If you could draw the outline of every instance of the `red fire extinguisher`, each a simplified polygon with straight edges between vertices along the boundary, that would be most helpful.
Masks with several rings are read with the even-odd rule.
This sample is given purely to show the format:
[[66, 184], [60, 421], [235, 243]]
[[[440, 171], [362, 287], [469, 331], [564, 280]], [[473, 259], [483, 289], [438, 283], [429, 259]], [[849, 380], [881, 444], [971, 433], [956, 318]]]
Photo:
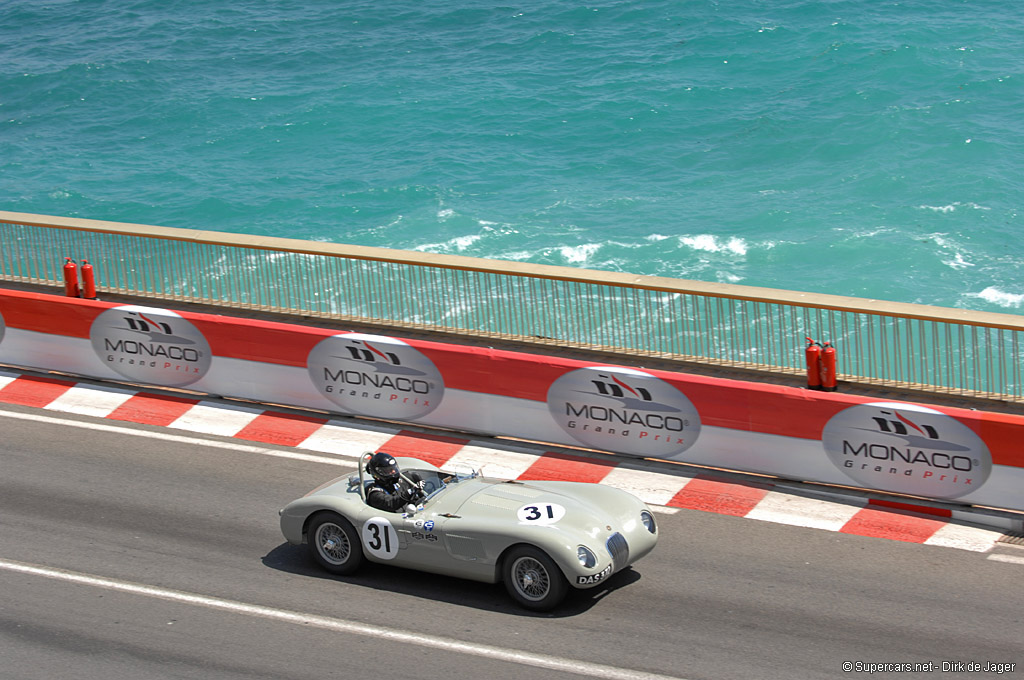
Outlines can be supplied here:
[[94, 270], [92, 265], [88, 261], [83, 259], [83, 263], [81, 268], [81, 272], [83, 287], [82, 297], [92, 300], [96, 299], [96, 292]]
[[835, 391], [837, 387], [837, 352], [830, 342], [826, 342], [821, 353], [821, 386], [824, 391]]
[[822, 347], [810, 337], [806, 337], [807, 345], [805, 352], [807, 379], [807, 385], [809, 389], [820, 390], [822, 387], [820, 363], [821, 363]]
[[65, 265], [63, 267], [63, 274], [65, 289], [65, 295], [69, 297], [79, 297], [80, 293], [79, 288], [77, 272], [77, 266], [71, 258], [67, 256]]

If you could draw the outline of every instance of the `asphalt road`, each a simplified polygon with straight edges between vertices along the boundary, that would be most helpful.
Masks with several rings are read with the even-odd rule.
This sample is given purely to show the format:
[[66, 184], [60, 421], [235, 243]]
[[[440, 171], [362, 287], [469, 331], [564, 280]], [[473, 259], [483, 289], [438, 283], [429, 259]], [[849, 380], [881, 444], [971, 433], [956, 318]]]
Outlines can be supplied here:
[[39, 410], [9, 406], [0, 415], [0, 678], [36, 679], [185, 678], [517, 678], [644, 677], [802, 679], [868, 676], [866, 672], [844, 672], [843, 663], [934, 663], [934, 672], [875, 673], [872, 677], [997, 677], [991, 672], [942, 673], [942, 663], [1016, 663], [1008, 678], [1024, 672], [1024, 563], [990, 561], [985, 554], [848, 535], [684, 510], [658, 516], [662, 536], [656, 551], [597, 591], [577, 593], [554, 614], [536, 615], [515, 608], [500, 585], [486, 585], [378, 566], [350, 579], [327, 578], [309, 565], [303, 549], [284, 544], [277, 523], [277, 509], [346, 469], [321, 462], [260, 455], [234, 440], [184, 436], [144, 426], [105, 423], [84, 417], [60, 416], [66, 425], [10, 417], [40, 414]]

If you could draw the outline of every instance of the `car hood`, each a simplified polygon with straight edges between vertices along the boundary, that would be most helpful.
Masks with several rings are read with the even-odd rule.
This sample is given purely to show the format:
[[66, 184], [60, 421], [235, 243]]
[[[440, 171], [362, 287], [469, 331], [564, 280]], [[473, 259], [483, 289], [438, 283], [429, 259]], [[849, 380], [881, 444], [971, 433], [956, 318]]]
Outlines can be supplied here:
[[[474, 517], [486, 516], [496, 521], [504, 521], [511, 524], [553, 526], [564, 529], [575, 529], [593, 537], [604, 536], [610, 531], [632, 530], [640, 520], [640, 512], [645, 506], [639, 499], [624, 491], [599, 484], [547, 481], [528, 482], [512, 481], [478, 485], [461, 499], [455, 514]], [[548, 505], [554, 506], [549, 514]]]

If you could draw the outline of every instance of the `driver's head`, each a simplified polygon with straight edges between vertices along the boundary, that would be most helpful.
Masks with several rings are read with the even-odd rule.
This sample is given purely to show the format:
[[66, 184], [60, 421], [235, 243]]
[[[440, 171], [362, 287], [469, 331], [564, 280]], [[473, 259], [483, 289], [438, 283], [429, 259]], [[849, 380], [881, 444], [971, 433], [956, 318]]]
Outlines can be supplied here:
[[367, 465], [367, 470], [378, 483], [392, 485], [396, 484], [399, 480], [399, 467], [395, 459], [389, 454], [382, 452], [377, 452], [372, 457]]

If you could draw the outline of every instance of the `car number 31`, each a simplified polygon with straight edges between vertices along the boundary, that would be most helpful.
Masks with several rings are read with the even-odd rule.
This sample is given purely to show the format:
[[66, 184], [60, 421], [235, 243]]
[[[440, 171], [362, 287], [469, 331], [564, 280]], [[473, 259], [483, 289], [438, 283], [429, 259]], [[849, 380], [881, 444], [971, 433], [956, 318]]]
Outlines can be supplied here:
[[361, 536], [363, 544], [368, 552], [381, 559], [393, 559], [397, 554], [399, 547], [396, 531], [388, 519], [380, 516], [367, 520], [362, 528]]
[[566, 511], [564, 507], [560, 505], [552, 503], [536, 503], [523, 506], [518, 509], [517, 514], [519, 521], [523, 523], [546, 525], [556, 523], [565, 516]]

